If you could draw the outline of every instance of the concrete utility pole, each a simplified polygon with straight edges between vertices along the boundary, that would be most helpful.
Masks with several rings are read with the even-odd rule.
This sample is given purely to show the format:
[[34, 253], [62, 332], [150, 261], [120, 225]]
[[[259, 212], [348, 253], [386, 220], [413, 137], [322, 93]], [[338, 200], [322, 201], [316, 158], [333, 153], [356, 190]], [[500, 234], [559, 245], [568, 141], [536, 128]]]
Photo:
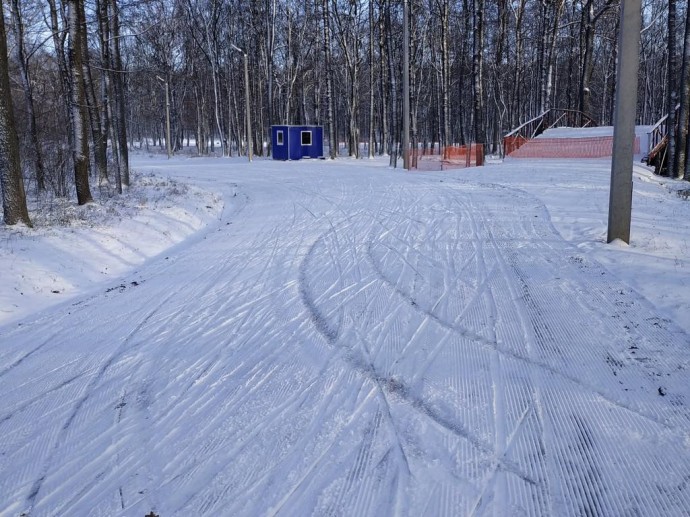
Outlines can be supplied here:
[[158, 76], [155, 77], [159, 80], [164, 83], [165, 87], [166, 118], [166, 138], [167, 156], [169, 160], [172, 156], [171, 137], [170, 112], [169, 91], [169, 85], [168, 81]]
[[409, 4], [408, 0], [403, 0], [403, 7], [403, 79], [403, 125], [402, 144], [403, 166], [405, 170], [410, 170], [410, 161], [409, 150], [410, 144], [409, 140], [410, 136], [410, 92], [409, 49], [409, 17], [408, 12], [409, 8]]
[[614, 123], [614, 134], [611, 177], [607, 243], [619, 238], [629, 244], [630, 238], [632, 195], [632, 166], [633, 162], [637, 100], [640, 37], [641, 23], [641, 0], [622, 0], [621, 5], [619, 38]]

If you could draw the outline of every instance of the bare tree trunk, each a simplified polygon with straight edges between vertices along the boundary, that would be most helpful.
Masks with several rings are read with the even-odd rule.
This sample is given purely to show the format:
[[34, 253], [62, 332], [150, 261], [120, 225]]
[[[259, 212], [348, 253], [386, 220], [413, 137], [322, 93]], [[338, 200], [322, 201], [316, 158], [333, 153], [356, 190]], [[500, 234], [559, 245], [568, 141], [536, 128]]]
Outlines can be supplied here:
[[590, 101], [590, 95], [589, 80], [591, 76], [593, 67], [593, 59], [594, 29], [593, 25], [594, 11], [594, 0], [586, 0], [582, 6], [581, 25], [581, 32], [580, 36], [581, 42], [581, 59], [578, 98], [578, 109], [583, 113], [589, 113]]
[[21, 223], [31, 227], [31, 223], [28, 213], [20, 161], [18, 140], [13, 113], [10, 84], [8, 70], [8, 59], [3, 10], [3, 0], [0, 0], [0, 185], [2, 192], [3, 216], [5, 225], [13, 225]]
[[200, 88], [195, 85], [194, 92], [195, 96], [196, 118], [196, 123], [197, 127], [196, 134], [196, 140], [197, 154], [201, 156], [205, 155], [205, 145], [206, 137], [203, 131], [203, 112]]
[[524, 16], [525, 6], [527, 0], [519, 0], [519, 5], [517, 6], [516, 21], [516, 25], [515, 29], [516, 33], [514, 74], [513, 77], [513, 97], [511, 105], [511, 112], [510, 116], [511, 124], [514, 127], [518, 125], [520, 121], [521, 99], [521, 89], [523, 61], [523, 46], [524, 40], [522, 32], [522, 24]]
[[[60, 80], [60, 89], [61, 97], [66, 100], [63, 105], [66, 111], [65, 112], [71, 128], [71, 119], [72, 113], [70, 107], [69, 100], [72, 96], [72, 87], [69, 69], [67, 62], [65, 49], [66, 31], [62, 30], [59, 24], [58, 12], [55, 0], [48, 0], [50, 16], [50, 26]], [[67, 176], [66, 165], [58, 169], [57, 180], [55, 187], [56, 194], [64, 197], [68, 196]], [[66, 130], [69, 150], [74, 147], [73, 138], [73, 131]], [[58, 152], [61, 164], [68, 161], [62, 159], [64, 154], [60, 148]]]
[[441, 73], [442, 83], [441, 88], [443, 123], [443, 134], [441, 140], [444, 151], [451, 143], [450, 100], [450, 60], [449, 37], [449, 25], [450, 11], [449, 0], [443, 0], [441, 8], [441, 58], [442, 62], [441, 69]]
[[545, 41], [546, 47], [546, 51], [545, 76], [543, 86], [543, 97], [542, 112], [553, 108], [553, 91], [554, 73], [556, 54], [556, 47], [559, 24], [564, 4], [564, 0], [555, 0], [555, 3], [552, 15], [550, 30]]
[[[616, 67], [619, 51], [618, 47], [619, 43], [618, 38], [614, 38], [611, 59], [611, 73], [610, 71], [611, 79], [608, 95], [610, 100], [606, 124], [612, 124], [614, 119], [616, 87]], [[616, 17], [615, 32], [617, 35], [620, 28], [620, 18]]]
[[[227, 131], [226, 135], [227, 143], [227, 156], [232, 158], [233, 152], [233, 134], [232, 130], [233, 122], [233, 105], [232, 101], [235, 90], [232, 80], [232, 75], [229, 70], [228, 75], [228, 81], [226, 81], [226, 94], [228, 103], [227, 120]], [[238, 155], [241, 154], [238, 146]]]
[[292, 76], [292, 65], [293, 57], [291, 53], [293, 44], [292, 39], [292, 21], [289, 7], [288, 7], [285, 14], [286, 22], [286, 30], [287, 34], [285, 66], [286, 70], [286, 79], [285, 112], [285, 118], [283, 122], [285, 124], [291, 124], [291, 104], [292, 90], [294, 83]]
[[369, 0], [369, 5], [369, 87], [369, 124], [368, 147], [368, 151], [367, 155], [370, 159], [374, 157], [374, 140], [375, 114], [374, 103], [375, 99], [374, 94], [375, 79], [374, 60], [374, 5], [373, 0]]
[[351, 3], [353, 10], [352, 14], [355, 25], [351, 28], [351, 38], [352, 42], [351, 53], [348, 60], [349, 64], [350, 78], [348, 112], [349, 121], [348, 125], [349, 131], [349, 156], [357, 158], [360, 158], [359, 145], [359, 105], [360, 101], [358, 88], [359, 88], [360, 39], [360, 35], [357, 30], [359, 21], [359, 0]]
[[498, 150], [497, 146], [502, 144], [501, 137], [501, 132], [504, 128], [502, 127], [505, 114], [505, 103], [501, 100], [503, 96], [500, 94], [502, 86], [500, 76], [503, 66], [503, 62], [506, 36], [507, 16], [508, 11], [506, 0], [499, 0], [498, 5], [498, 15], [499, 29], [494, 63], [493, 92], [495, 107], [494, 140], [492, 150], [493, 154]]
[[34, 104], [33, 91], [33, 85], [30, 75], [28, 59], [26, 55], [24, 37], [24, 27], [21, 12], [20, 0], [12, 0], [10, 5], [13, 22], [12, 26], [14, 31], [16, 59], [19, 66], [20, 78], [24, 95], [25, 106], [29, 123], [30, 140], [33, 154], [37, 188], [40, 192], [45, 190], [45, 175], [41, 147], [39, 141]]
[[[276, 10], [275, 0], [266, 0], [267, 21], [266, 42], [266, 55], [267, 103], [267, 123], [269, 130], [273, 123], [273, 91], [274, 69], [275, 32]], [[272, 143], [269, 138], [268, 156], [272, 156]]]
[[[207, 156], [209, 153], [209, 139], [211, 136], [207, 123], [208, 117], [207, 113], [206, 90], [203, 83], [198, 77], [199, 76], [195, 66], [192, 72], [192, 76], [196, 78], [194, 84], [195, 110], [196, 117], [197, 151], [199, 156]], [[239, 121], [236, 126], [239, 128]], [[239, 135], [238, 140], [239, 143]]]
[[386, 32], [389, 28], [385, 22], [386, 18], [384, 15], [385, 0], [379, 3], [378, 43], [379, 49], [379, 67], [381, 78], [380, 83], [380, 97], [381, 109], [380, 116], [381, 122], [380, 155], [383, 155], [389, 152], [389, 141], [390, 137], [389, 124], [389, 115], [390, 84], [388, 72], [388, 60]]
[[324, 53], [326, 73], [326, 92], [327, 114], [327, 122], [329, 134], [329, 144], [330, 158], [335, 159], [337, 155], [337, 141], [335, 132], [334, 115], [333, 82], [333, 74], [331, 48], [330, 19], [330, 15], [329, 0], [322, 0], [323, 36]]
[[[85, 89], [86, 107], [89, 119], [92, 138], [94, 163], [97, 171], [99, 186], [104, 187], [108, 185], [107, 156], [107, 127], [104, 127], [104, 122], [101, 117], [99, 102], [96, 93], [92, 74], [87, 42], [86, 24], [80, 24], [83, 62], [83, 76], [85, 79]], [[98, 22], [100, 31], [101, 27], [100, 18], [101, 12], [97, 9], [99, 16]], [[99, 34], [99, 39], [104, 36]]]
[[[229, 156], [226, 149], [227, 145], [224, 138], [224, 132], [222, 126], [220, 104], [220, 96], [219, 73], [218, 66], [216, 61], [217, 57], [217, 52], [216, 45], [211, 43], [211, 38], [207, 30], [207, 39], [209, 47], [209, 53], [211, 68], [212, 83], [214, 99], [214, 119], [221, 146], [221, 156]], [[215, 140], [215, 136], [212, 136], [212, 145], [214, 145]], [[245, 109], [249, 109], [248, 105]]]
[[666, 175], [674, 177], [682, 177], [682, 173], [677, 169], [676, 162], [676, 108], [678, 97], [678, 93], [676, 77], [677, 60], [676, 53], [676, 10], [677, 12], [676, 0], [668, 0], [668, 29], [667, 50], [668, 54], [667, 67], [667, 83], [668, 87], [667, 104], [667, 111], [668, 115], [667, 122], [668, 131], [667, 164]]
[[72, 86], [71, 91], [70, 106], [73, 140], [72, 155], [78, 204], [82, 205], [91, 202], [92, 198], [89, 186], [88, 139], [87, 127], [88, 119], [85, 108], [86, 104], [83, 70], [84, 57], [82, 53], [83, 49], [81, 24], [86, 22], [83, 15], [83, 0], [67, 0], [67, 11], [69, 38], [69, 67]]
[[122, 185], [126, 187], [130, 185], [130, 177], [126, 122], [126, 100], [124, 68], [121, 55], [119, 11], [118, 0], [110, 0], [112, 9], [111, 14], [111, 39], [112, 43], [111, 54], [113, 61], [113, 78], [115, 98], [113, 111], [115, 115], [114, 124], [116, 128], [119, 158], [118, 161]]
[[[112, 111], [111, 106], [111, 98], [110, 93], [112, 89], [112, 84], [111, 77], [112, 73], [110, 69], [112, 62], [110, 50], [110, 39], [111, 35], [109, 17], [109, 2], [106, 0], [97, 0], [96, 4], [98, 17], [100, 48], [101, 56], [100, 56], [102, 68], [101, 73], [100, 96], [100, 133], [103, 144], [105, 154], [106, 174], [107, 180], [107, 150], [108, 136], [110, 132], [110, 123]], [[118, 179], [117, 184], [118, 192], [121, 192], [121, 184]]]
[[236, 129], [235, 134], [235, 139], [237, 143], [237, 148], [238, 156], [242, 156], [242, 148], [240, 144], [242, 137], [241, 127], [244, 122], [240, 120], [237, 94], [239, 90], [237, 86], [237, 80], [235, 76], [233, 76], [230, 81], [232, 92], [231, 105], [232, 103], [232, 118], [233, 124]]
[[586, 0], [582, 6], [581, 27], [581, 57], [578, 100], [578, 108], [581, 112], [589, 115], [591, 99], [590, 84], [594, 68], [594, 46], [595, 26], [597, 21], [606, 11], [612, 7], [613, 0], [606, 0], [601, 8], [595, 12], [594, 5], [594, 0]]
[[360, 35], [357, 30], [359, 19], [359, 0], [355, 0], [348, 3], [349, 10], [343, 15], [336, 9], [334, 13], [334, 22], [336, 29], [336, 35], [342, 49], [347, 72], [347, 126], [348, 156], [359, 158], [358, 135], [359, 131], [357, 122], [359, 111], [359, 96], [358, 92], [359, 76], [359, 45]]
[[[107, 165], [107, 125], [101, 116], [99, 103], [96, 94], [87, 52], [84, 48], [84, 68], [86, 102], [87, 104], [86, 108], [88, 112], [93, 144], [93, 156], [98, 178], [98, 185], [105, 188], [109, 183]], [[86, 35], [84, 34], [82, 40], [84, 43]]]
[[393, 49], [391, 23], [390, 4], [390, 0], [386, 4], [386, 44], [387, 68], [389, 89], [391, 93], [389, 111], [389, 128], [390, 126], [388, 147], [389, 151], [389, 163], [391, 167], [397, 168], [398, 152], [398, 145], [400, 134], [400, 123], [398, 101], [398, 86], [395, 81], [396, 74], [395, 67], [392, 56]]
[[682, 62], [681, 85], [682, 93], [680, 97], [680, 108], [678, 125], [679, 127], [676, 157], [678, 178], [683, 175], [685, 179], [690, 181], [690, 162], [687, 158], [690, 151], [690, 138], [688, 138], [688, 127], [690, 120], [690, 9], [688, 9], [686, 14], [685, 27], [685, 33]]
[[483, 81], [483, 52], [484, 36], [483, 34], [484, 0], [475, 0], [474, 18], [473, 65], [473, 91], [474, 101], [473, 105], [474, 111], [474, 141], [479, 144], [484, 144], [486, 140], [486, 129], [484, 123]]
[[578, 46], [574, 44], [577, 37], [575, 26], [576, 2], [572, 2], [568, 15], [568, 38], [571, 43], [567, 51], [568, 53], [567, 77], [566, 92], [566, 109], [575, 109], [579, 106], [577, 97], [574, 92], [576, 79], [574, 77], [577, 73], [579, 64], [576, 55]]

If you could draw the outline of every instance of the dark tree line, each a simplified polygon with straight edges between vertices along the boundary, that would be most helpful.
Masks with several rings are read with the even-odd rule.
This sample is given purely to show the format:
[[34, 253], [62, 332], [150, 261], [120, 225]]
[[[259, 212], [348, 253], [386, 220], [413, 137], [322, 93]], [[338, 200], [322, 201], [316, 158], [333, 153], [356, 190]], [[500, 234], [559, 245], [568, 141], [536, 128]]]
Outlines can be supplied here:
[[[79, 203], [89, 203], [93, 186], [120, 192], [129, 183], [128, 150], [170, 146], [172, 151], [225, 156], [270, 153], [269, 129], [275, 123], [324, 125], [332, 158], [344, 153], [354, 157], [388, 155], [394, 164], [401, 151], [403, 0], [2, 0], [3, 22], [0, 84], [0, 166], [6, 224], [28, 220], [20, 203], [25, 191], [76, 197]], [[504, 133], [551, 108], [580, 111], [605, 126], [613, 119], [620, 0], [409, 0], [411, 143], [427, 147], [475, 142], [485, 144], [487, 152], [500, 153]], [[687, 152], [690, 88], [690, 17], [686, 2], [644, 0], [637, 118], [639, 124], [653, 124], [666, 114], [668, 122], [669, 175], [689, 178]], [[244, 54], [248, 57], [250, 105], [246, 105]], [[166, 143], [166, 110], [169, 106], [171, 136]]]

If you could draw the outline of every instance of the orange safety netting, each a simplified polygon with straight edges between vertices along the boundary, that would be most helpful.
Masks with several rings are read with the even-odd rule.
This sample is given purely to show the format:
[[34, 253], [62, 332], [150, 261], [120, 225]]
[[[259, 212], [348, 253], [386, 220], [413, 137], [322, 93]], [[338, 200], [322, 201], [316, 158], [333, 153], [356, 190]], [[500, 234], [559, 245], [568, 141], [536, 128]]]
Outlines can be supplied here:
[[411, 155], [412, 161], [412, 167], [421, 170], [443, 170], [477, 166], [482, 166], [484, 163], [484, 148], [483, 144], [472, 144], [464, 146], [449, 146], [445, 148], [437, 149], [432, 148], [413, 150]]
[[[504, 142], [505, 148], [505, 155], [515, 158], [599, 158], [612, 156], [613, 146], [613, 137], [608, 135], [603, 137], [565, 138], [538, 138], [530, 140], [525, 139], [516, 146], [516, 142]], [[633, 152], [638, 155], [640, 151], [640, 139], [635, 137]], [[522, 137], [506, 137], [518, 139]]]
[[505, 136], [504, 139], [504, 153], [507, 157], [509, 155], [518, 149], [525, 143], [529, 141], [526, 137], [520, 136]]

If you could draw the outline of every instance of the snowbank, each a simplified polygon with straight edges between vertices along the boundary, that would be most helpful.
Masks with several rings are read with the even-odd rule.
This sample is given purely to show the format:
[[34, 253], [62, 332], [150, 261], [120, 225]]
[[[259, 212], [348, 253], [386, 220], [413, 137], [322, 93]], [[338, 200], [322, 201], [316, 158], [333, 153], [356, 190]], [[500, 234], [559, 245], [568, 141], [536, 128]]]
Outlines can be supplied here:
[[99, 286], [116, 285], [119, 277], [217, 220], [222, 209], [223, 201], [212, 193], [177, 181], [135, 172], [132, 176], [132, 186], [122, 196], [104, 197], [94, 203], [79, 207], [73, 200], [57, 199], [42, 202], [40, 209], [34, 206], [31, 215], [34, 228], [0, 226], [0, 269], [3, 281], [0, 290], [0, 325], [18, 320], [32, 313], [83, 294]]

